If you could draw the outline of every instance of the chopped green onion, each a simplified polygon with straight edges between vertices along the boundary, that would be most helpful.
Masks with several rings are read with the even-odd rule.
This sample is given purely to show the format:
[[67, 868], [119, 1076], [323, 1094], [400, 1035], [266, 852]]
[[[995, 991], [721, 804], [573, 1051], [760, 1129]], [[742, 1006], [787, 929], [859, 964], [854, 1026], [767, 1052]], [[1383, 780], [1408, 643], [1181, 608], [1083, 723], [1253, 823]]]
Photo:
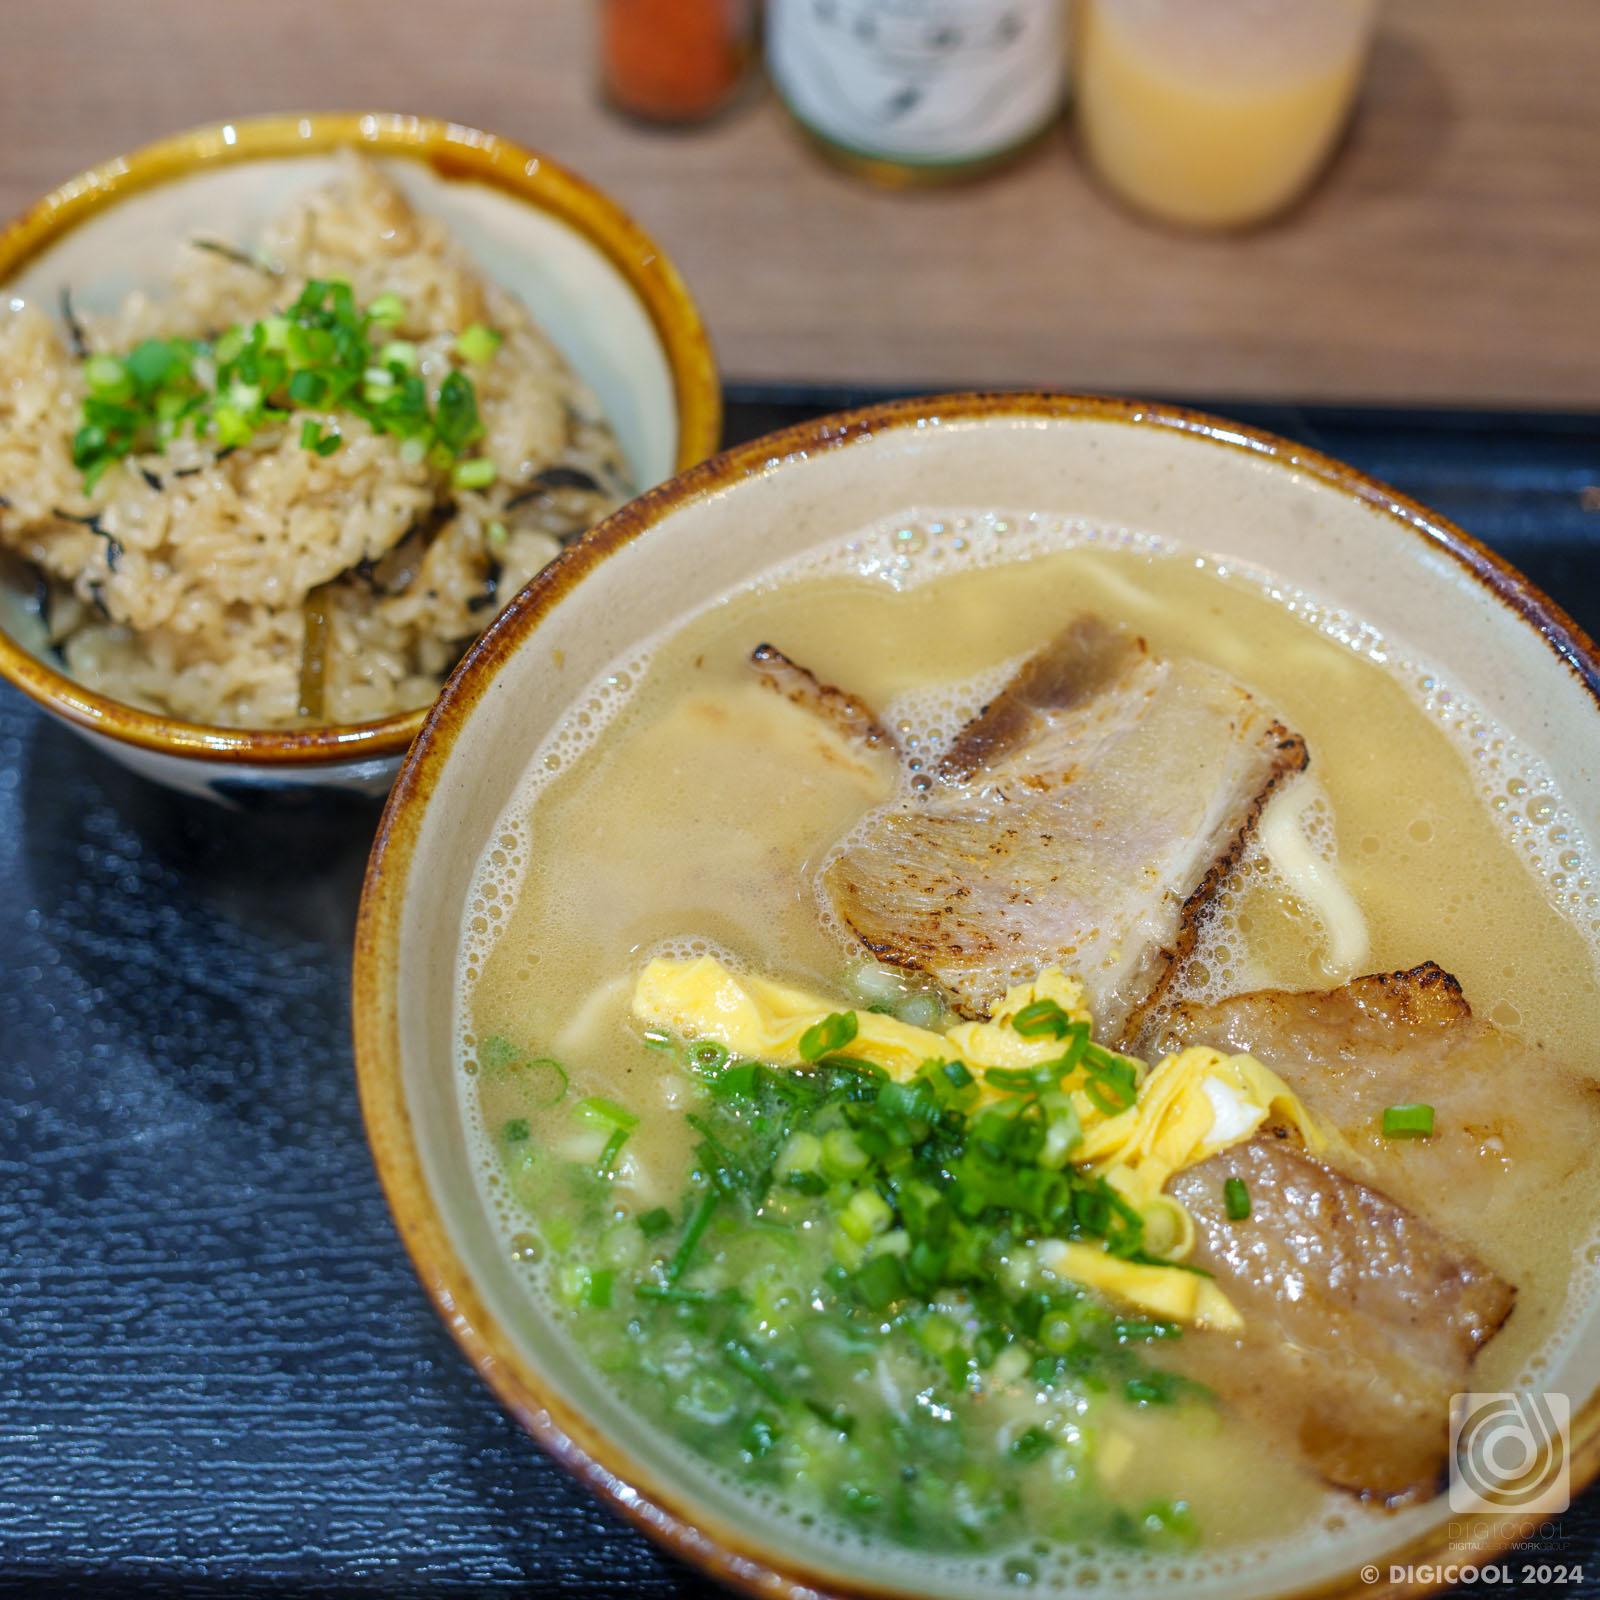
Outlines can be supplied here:
[[1111, 1324], [1112, 1333], [1119, 1343], [1140, 1342], [1175, 1339], [1181, 1336], [1181, 1328], [1175, 1322], [1134, 1319], [1118, 1319]]
[[618, 1126], [608, 1139], [596, 1164], [595, 1171], [600, 1178], [609, 1179], [616, 1177], [618, 1158], [629, 1136], [629, 1130]]
[[1053, 999], [1041, 998], [1025, 1006], [1012, 1017], [1011, 1024], [1014, 1031], [1025, 1038], [1047, 1037], [1059, 1039], [1065, 1036], [1073, 1024], [1067, 1012]]
[[880, 1254], [870, 1258], [854, 1276], [854, 1286], [857, 1293], [866, 1305], [873, 1309], [883, 1309], [907, 1293], [907, 1281], [899, 1257], [893, 1254]]
[[736, 1062], [724, 1069], [713, 1082], [713, 1092], [720, 1098], [753, 1094], [762, 1069], [758, 1062], [746, 1060]]
[[715, 1291], [662, 1285], [642, 1280], [634, 1285], [635, 1294], [642, 1299], [669, 1303], [702, 1305], [721, 1304], [735, 1305], [742, 1302], [743, 1297], [737, 1290], [727, 1289]]
[[435, 428], [440, 446], [449, 456], [461, 456], [471, 442], [483, 433], [477, 410], [475, 391], [471, 380], [462, 373], [453, 371], [441, 382], [435, 416]]
[[131, 392], [132, 385], [130, 377], [122, 362], [113, 356], [101, 354], [89, 357], [84, 366], [84, 378], [89, 388], [101, 395], [121, 395]]
[[1175, 1374], [1162, 1371], [1126, 1379], [1123, 1386], [1124, 1395], [1127, 1400], [1138, 1405], [1156, 1405], [1173, 1403], [1179, 1386]]
[[841, 1049], [857, 1037], [859, 1024], [855, 1011], [832, 1014], [805, 1030], [799, 1043], [799, 1052], [803, 1060], [812, 1062]]
[[822, 1138], [822, 1165], [825, 1172], [832, 1178], [846, 1178], [858, 1175], [866, 1170], [870, 1158], [857, 1139], [848, 1129], [832, 1129]]
[[501, 334], [481, 323], [475, 323], [468, 327], [456, 340], [455, 349], [466, 361], [478, 364], [488, 361], [496, 352], [501, 342]]
[[536, 1105], [543, 1107], [555, 1105], [566, 1095], [569, 1085], [567, 1074], [558, 1062], [550, 1058], [539, 1058], [529, 1062], [523, 1070], [523, 1084], [525, 1091]]
[[595, 1096], [588, 1096], [579, 1101], [573, 1109], [573, 1116], [592, 1127], [612, 1129], [628, 1132], [638, 1125], [639, 1117], [611, 1100]]
[[893, 1220], [894, 1211], [875, 1190], [863, 1189], [854, 1194], [839, 1216], [839, 1224], [858, 1244], [864, 1244], [875, 1235], [886, 1231]]
[[327, 434], [323, 433], [321, 424], [313, 419], [306, 419], [302, 424], [299, 443], [302, 447], [313, 451], [320, 457], [327, 457], [336, 451], [342, 443], [342, 438], [337, 430], [330, 430]]
[[1224, 1189], [1224, 1199], [1226, 1216], [1231, 1221], [1241, 1221], [1250, 1217], [1252, 1208], [1251, 1196], [1245, 1181], [1237, 1177], [1230, 1177], [1225, 1180]]
[[694, 1042], [686, 1046], [685, 1055], [688, 1065], [695, 1071], [710, 1075], [716, 1073], [726, 1062], [730, 1052], [726, 1046], [715, 1040], [703, 1039]]
[[1434, 1124], [1434, 1108], [1425, 1104], [1408, 1104], [1388, 1107], [1383, 1111], [1382, 1130], [1385, 1137], [1424, 1138], [1432, 1135]]
[[788, 1395], [749, 1348], [737, 1340], [729, 1340], [723, 1345], [721, 1353], [727, 1363], [746, 1377], [763, 1393], [776, 1402], [782, 1403], [787, 1401]]
[[856, 1425], [855, 1417], [840, 1405], [829, 1406], [812, 1398], [806, 1398], [802, 1403], [804, 1407], [825, 1424], [846, 1437], [853, 1433]]
[[1054, 1442], [1044, 1430], [1036, 1426], [1031, 1426], [1013, 1440], [1010, 1446], [1010, 1454], [1017, 1459], [1024, 1462], [1034, 1461], [1053, 1447]]
[[654, 1238], [669, 1230], [672, 1225], [672, 1214], [664, 1207], [657, 1207], [640, 1215], [636, 1220], [639, 1228], [646, 1238]]
[[502, 1126], [501, 1137], [506, 1143], [518, 1143], [525, 1142], [531, 1137], [531, 1127], [526, 1119], [518, 1117], [507, 1120]]
[[[212, 438], [221, 449], [248, 445], [263, 426], [285, 420], [295, 406], [349, 412], [398, 441], [401, 458], [412, 465], [428, 460], [444, 474], [466, 465], [458, 487], [486, 487], [495, 480], [492, 463], [464, 464], [467, 449], [483, 432], [472, 381], [461, 371], [448, 372], [431, 407], [414, 344], [387, 340], [376, 356], [368, 335], [403, 316], [404, 306], [396, 295], [383, 296], [359, 315], [349, 283], [311, 279], [293, 305], [249, 325], [227, 327], [209, 346], [185, 339], [145, 339], [122, 357], [98, 355], [86, 357], [83, 423], [73, 438], [73, 460], [91, 488], [112, 463], [137, 452], [162, 450], [190, 424], [195, 438]], [[340, 429], [327, 429], [304, 446], [326, 456], [339, 447]]]
[[781, 1181], [794, 1175], [815, 1172], [822, 1166], [823, 1146], [821, 1139], [808, 1131], [796, 1131], [779, 1152], [773, 1167], [774, 1178]]
[[688, 1268], [698, 1248], [701, 1239], [712, 1218], [720, 1199], [720, 1192], [713, 1186], [707, 1188], [690, 1215], [678, 1248], [666, 1268], [665, 1275], [669, 1285], [675, 1284]]
[[490, 1035], [477, 1049], [478, 1066], [486, 1074], [494, 1074], [519, 1061], [525, 1053], [503, 1035]]
[[127, 374], [141, 391], [148, 392], [164, 384], [180, 367], [186, 374], [192, 349], [186, 341], [151, 339], [143, 341], [130, 352], [125, 361]]
[[455, 463], [451, 473], [451, 481], [456, 487], [470, 489], [486, 488], [494, 482], [498, 475], [498, 470], [493, 462], [485, 458], [474, 458]]
[[245, 445], [253, 438], [255, 430], [247, 418], [234, 407], [224, 405], [216, 408], [213, 418], [215, 432], [218, 443], [225, 448]]

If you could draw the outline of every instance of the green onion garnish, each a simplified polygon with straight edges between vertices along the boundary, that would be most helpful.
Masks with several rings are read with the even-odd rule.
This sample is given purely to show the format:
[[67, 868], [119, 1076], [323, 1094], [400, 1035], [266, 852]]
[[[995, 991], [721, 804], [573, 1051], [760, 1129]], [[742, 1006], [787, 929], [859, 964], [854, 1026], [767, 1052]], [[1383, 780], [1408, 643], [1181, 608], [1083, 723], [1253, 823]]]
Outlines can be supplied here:
[[1053, 1447], [1054, 1442], [1044, 1430], [1036, 1426], [1031, 1426], [1013, 1440], [1010, 1447], [1011, 1456], [1026, 1463], [1035, 1460]]
[[[434, 406], [417, 368], [418, 349], [406, 341], [385, 341], [376, 353], [368, 337], [398, 322], [406, 308], [396, 295], [383, 295], [358, 315], [349, 283], [311, 279], [292, 306], [249, 325], [235, 324], [212, 341], [150, 338], [120, 357], [98, 353], [84, 358], [85, 397], [81, 424], [73, 438], [73, 458], [90, 493], [110, 466], [132, 454], [163, 451], [171, 440], [186, 432], [224, 448], [248, 445], [262, 429], [284, 422], [296, 407], [340, 411], [360, 417], [376, 432], [397, 438], [406, 461], [428, 460], [462, 487], [486, 488], [497, 476], [491, 462], [462, 460], [483, 431], [471, 378], [456, 369], [445, 374]], [[493, 331], [474, 324], [458, 340], [464, 361], [486, 360], [499, 342]], [[324, 457], [339, 448], [341, 431], [316, 424], [301, 427], [300, 444]]]
[[855, 1275], [854, 1282], [855, 1291], [869, 1308], [880, 1310], [906, 1295], [908, 1286], [904, 1269], [898, 1256], [890, 1253], [872, 1256]]
[[461, 333], [455, 343], [455, 351], [469, 362], [480, 364], [489, 360], [496, 352], [501, 342], [501, 334], [483, 324], [473, 324]]
[[788, 1400], [787, 1393], [748, 1347], [738, 1340], [729, 1340], [723, 1345], [721, 1353], [727, 1363], [746, 1377], [763, 1393], [776, 1402], [782, 1403]]
[[1246, 1183], [1238, 1177], [1228, 1177], [1224, 1184], [1224, 1201], [1226, 1216], [1231, 1221], [1243, 1221], [1251, 1215], [1251, 1198]]
[[497, 1034], [487, 1037], [477, 1049], [477, 1057], [480, 1070], [486, 1074], [495, 1074], [519, 1062], [525, 1053], [506, 1037]]
[[1058, 1039], [1064, 1037], [1073, 1025], [1071, 1017], [1054, 999], [1043, 998], [1031, 1002], [1015, 1014], [1010, 1023], [1014, 1031], [1025, 1038], [1047, 1037]]
[[501, 1131], [502, 1139], [508, 1143], [519, 1143], [527, 1141], [531, 1135], [531, 1127], [526, 1119], [518, 1117], [507, 1120], [503, 1125]]
[[646, 1238], [654, 1238], [669, 1230], [672, 1225], [672, 1215], [666, 1207], [656, 1207], [638, 1216], [637, 1225]]
[[596, 1175], [604, 1179], [613, 1179], [617, 1174], [617, 1164], [621, 1151], [629, 1136], [628, 1129], [618, 1127], [609, 1137], [595, 1166]]
[[300, 443], [302, 447], [313, 451], [321, 457], [327, 457], [339, 448], [342, 441], [341, 436], [335, 429], [324, 435], [321, 423], [312, 419], [308, 419], [303, 422], [300, 435]]
[[637, 1116], [615, 1102], [602, 1097], [590, 1096], [579, 1101], [573, 1109], [573, 1116], [593, 1127], [618, 1130], [627, 1133], [637, 1126], [639, 1120]]
[[805, 1030], [800, 1041], [799, 1052], [803, 1060], [813, 1062], [842, 1048], [856, 1038], [859, 1028], [858, 1018], [854, 1011], [832, 1014]]
[[706, 1189], [690, 1215], [678, 1248], [666, 1267], [665, 1275], [669, 1285], [675, 1284], [688, 1268], [697, 1250], [702, 1237], [712, 1218], [720, 1199], [719, 1191], [713, 1186]]
[[564, 1098], [568, 1090], [569, 1082], [566, 1072], [558, 1062], [550, 1058], [539, 1058], [527, 1063], [522, 1072], [523, 1089], [535, 1105], [543, 1107], [554, 1105]]
[[715, 1075], [727, 1061], [729, 1054], [727, 1047], [716, 1040], [704, 1039], [688, 1044], [685, 1049], [685, 1058], [692, 1070], [709, 1075]]
[[1382, 1130], [1384, 1136], [1394, 1138], [1424, 1138], [1432, 1135], [1434, 1123], [1434, 1108], [1425, 1104], [1408, 1104], [1388, 1107], [1383, 1111]]
[[457, 462], [452, 469], [451, 480], [456, 487], [471, 489], [481, 489], [490, 486], [498, 476], [498, 470], [494, 463], [484, 458], [474, 458]]

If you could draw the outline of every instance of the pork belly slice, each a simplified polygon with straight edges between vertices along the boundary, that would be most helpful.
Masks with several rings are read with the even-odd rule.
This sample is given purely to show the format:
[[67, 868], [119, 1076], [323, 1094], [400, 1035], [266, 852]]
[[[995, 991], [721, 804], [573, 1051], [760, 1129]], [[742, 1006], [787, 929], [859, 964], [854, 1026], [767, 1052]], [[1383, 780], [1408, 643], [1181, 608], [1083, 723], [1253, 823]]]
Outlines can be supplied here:
[[[1371, 1501], [1396, 1507], [1437, 1493], [1447, 1465], [1449, 1396], [1467, 1388], [1471, 1360], [1511, 1313], [1515, 1291], [1503, 1278], [1427, 1221], [1376, 1190], [1308, 1156], [1270, 1131], [1173, 1177], [1167, 1188], [1196, 1218], [1198, 1241], [1192, 1262], [1210, 1271], [1245, 1320], [1240, 1336], [1209, 1333], [1180, 1340], [1173, 1360], [1183, 1371], [1214, 1389], [1225, 1403], [1329, 1483]], [[1236, 1176], [1252, 1197], [1250, 1217], [1232, 1222], [1225, 1210], [1224, 1184]]]
[[847, 741], [874, 750], [898, 754], [896, 742], [867, 705], [853, 694], [821, 681], [808, 669], [799, 665], [769, 643], [761, 643], [751, 652], [750, 664], [762, 683], [832, 727]]
[[[1328, 992], [1265, 990], [1242, 994], [1213, 1005], [1181, 1004], [1142, 1041], [1152, 1056], [1197, 1043], [1252, 1055], [1277, 1072], [1347, 1143], [1340, 1164], [1462, 1239], [1492, 1238], [1505, 1218], [1538, 1214], [1581, 1173], [1592, 1169], [1600, 1143], [1600, 1084], [1541, 1049], [1475, 1017], [1455, 978], [1430, 961], [1411, 970], [1367, 976]], [[1380, 1128], [1385, 1107], [1416, 1102], [1434, 1107], [1434, 1131], [1428, 1139], [1385, 1139]]]
[[1004, 690], [952, 743], [924, 796], [871, 813], [821, 875], [822, 890], [841, 922], [878, 960], [934, 976], [963, 1015], [983, 1018], [1008, 986], [1053, 963], [1083, 978], [1102, 1037], [1119, 1038], [1155, 998], [1176, 959], [1190, 947], [1203, 914], [1275, 785], [1307, 766], [1306, 745], [1239, 683], [1201, 661], [1155, 656], [1136, 635], [1085, 613], [1024, 665]]

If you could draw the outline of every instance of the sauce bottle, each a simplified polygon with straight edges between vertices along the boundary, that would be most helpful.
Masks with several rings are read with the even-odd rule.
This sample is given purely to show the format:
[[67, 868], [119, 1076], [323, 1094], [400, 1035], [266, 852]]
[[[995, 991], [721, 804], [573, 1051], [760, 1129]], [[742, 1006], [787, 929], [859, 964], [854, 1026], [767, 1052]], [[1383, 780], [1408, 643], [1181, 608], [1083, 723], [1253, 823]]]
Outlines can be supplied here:
[[768, 0], [767, 59], [770, 77], [791, 114], [829, 157], [869, 178], [891, 184], [934, 182], [985, 172], [1024, 149], [1050, 125], [1064, 102], [1069, 35], [1066, 0]]

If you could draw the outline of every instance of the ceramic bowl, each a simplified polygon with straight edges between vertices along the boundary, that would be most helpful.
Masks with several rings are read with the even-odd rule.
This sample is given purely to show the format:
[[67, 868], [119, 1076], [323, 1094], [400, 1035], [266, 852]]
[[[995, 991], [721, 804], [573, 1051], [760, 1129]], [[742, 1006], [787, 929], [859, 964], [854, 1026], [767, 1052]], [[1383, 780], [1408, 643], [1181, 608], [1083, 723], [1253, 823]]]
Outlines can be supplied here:
[[[570, 560], [538, 578], [476, 645], [433, 710], [393, 790], [374, 850], [361, 909], [354, 972], [354, 1037], [364, 1115], [377, 1166], [414, 1267], [462, 1349], [513, 1416], [559, 1461], [649, 1534], [724, 1581], [765, 1596], [911, 1593], [903, 1568], [809, 1543], [761, 1520], [649, 1431], [550, 1332], [491, 1224], [473, 1177], [453, 1066], [454, 977], [470, 877], [534, 750], [587, 686], [641, 641], [803, 550], [917, 508], [1031, 509], [1159, 535], [1257, 569], [1285, 573], [1322, 602], [1347, 609], [1436, 665], [1535, 748], [1579, 816], [1600, 816], [1600, 660], [1576, 627], [1514, 572], [1447, 522], [1347, 467], [1282, 440], [1194, 413], [1114, 401], [1043, 395], [967, 396], [894, 404], [788, 430], [712, 459], [614, 514]], [[1391, 1516], [1351, 1512], [1348, 1530], [1313, 1559], [1293, 1549], [1198, 1582], [1186, 1593], [1237, 1600], [1266, 1595], [1368, 1596], [1423, 1588], [1388, 1581], [1393, 1565], [1447, 1563], [1450, 1513], [1444, 1497]], [[1568, 1345], [1544, 1376], [1572, 1399], [1574, 1486], [1600, 1467], [1600, 1338]], [[1516, 1520], [1487, 1517], [1475, 1559], [1516, 1533]], [[968, 1593], [960, 1581], [919, 1573], [917, 1594]]]
[[[616, 204], [567, 169], [492, 134], [433, 119], [390, 114], [316, 113], [249, 120], [191, 130], [107, 162], [61, 186], [0, 233], [0, 296], [56, 307], [64, 286], [80, 309], [110, 313], [131, 289], [165, 285], [178, 242], [192, 233], [250, 238], [296, 195], [327, 177], [338, 149], [354, 146], [378, 161], [424, 212], [442, 218], [490, 277], [515, 294], [598, 396], [616, 430], [636, 483], [648, 487], [709, 455], [720, 439], [721, 399], [714, 357], [698, 310], [669, 258]], [[299, 797], [319, 788], [385, 793], [425, 715], [425, 708], [368, 723], [293, 731], [250, 731], [199, 726], [122, 704], [75, 683], [58, 670], [20, 580], [0, 587], [0, 673], [121, 762], [175, 788], [244, 804]]]

